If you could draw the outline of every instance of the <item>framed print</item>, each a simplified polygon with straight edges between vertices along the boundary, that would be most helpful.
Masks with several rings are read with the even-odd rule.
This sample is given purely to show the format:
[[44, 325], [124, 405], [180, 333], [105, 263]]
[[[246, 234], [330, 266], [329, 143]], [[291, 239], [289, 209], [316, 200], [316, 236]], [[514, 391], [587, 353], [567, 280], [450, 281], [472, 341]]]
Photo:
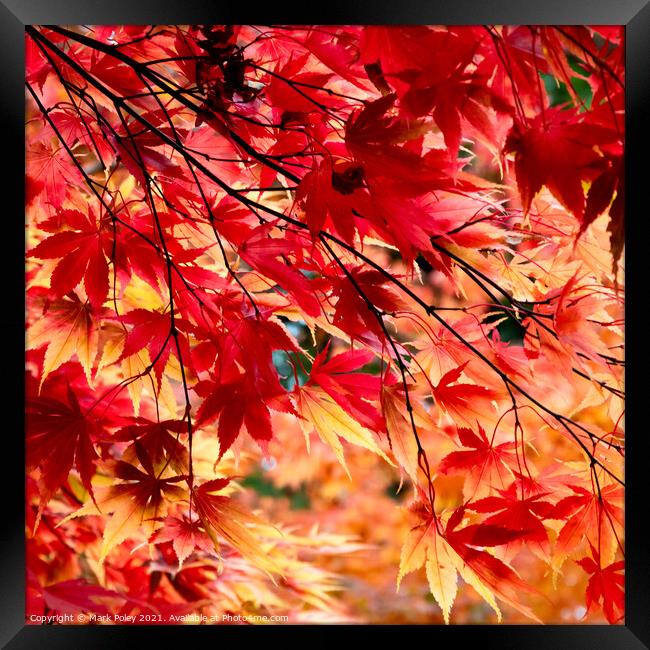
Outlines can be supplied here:
[[7, 648], [106, 646], [163, 635], [212, 634], [217, 642], [261, 630], [356, 635], [375, 625], [390, 634], [424, 633], [445, 644], [460, 638], [496, 647], [649, 648], [649, 561], [643, 538], [645, 438], [642, 424], [640, 230], [648, 100], [648, 6], [646, 2], [494, 3], [460, 0], [451, 6], [411, 2], [316, 9], [273, 7], [251, 13], [204, 3], [1, 2], [6, 176], [5, 316], [8, 409], [25, 413], [7, 432], [2, 600], [3, 640]]

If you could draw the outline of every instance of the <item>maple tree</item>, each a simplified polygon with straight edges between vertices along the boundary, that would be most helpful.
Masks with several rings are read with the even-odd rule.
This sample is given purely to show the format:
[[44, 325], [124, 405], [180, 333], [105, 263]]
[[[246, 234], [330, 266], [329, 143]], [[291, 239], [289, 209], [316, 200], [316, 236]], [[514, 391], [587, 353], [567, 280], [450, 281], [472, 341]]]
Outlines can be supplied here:
[[201, 615], [285, 616], [289, 622], [622, 622], [624, 617], [624, 349], [623, 345], [624, 53], [623, 28], [574, 26], [30, 26], [26, 27], [27, 385], [27, 515], [28, 615], [92, 614], [105, 621], [174, 622]]

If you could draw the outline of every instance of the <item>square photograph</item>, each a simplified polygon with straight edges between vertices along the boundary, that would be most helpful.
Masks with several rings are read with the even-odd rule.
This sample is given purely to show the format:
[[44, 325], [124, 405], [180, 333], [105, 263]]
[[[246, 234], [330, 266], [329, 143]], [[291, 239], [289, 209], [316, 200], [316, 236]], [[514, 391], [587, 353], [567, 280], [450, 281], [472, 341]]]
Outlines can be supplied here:
[[625, 624], [624, 433], [624, 259], [625, 31], [623, 26], [549, 25], [185, 25], [25, 25], [26, 287], [26, 624], [33, 625], [550, 624]]

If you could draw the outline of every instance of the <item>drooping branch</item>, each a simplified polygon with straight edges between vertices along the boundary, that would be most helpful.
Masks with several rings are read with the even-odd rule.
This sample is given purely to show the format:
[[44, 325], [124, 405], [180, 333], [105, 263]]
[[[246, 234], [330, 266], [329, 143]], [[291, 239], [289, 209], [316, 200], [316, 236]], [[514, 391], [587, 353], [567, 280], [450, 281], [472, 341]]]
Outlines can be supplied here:
[[[121, 116], [122, 109], [144, 128], [181, 155], [190, 171], [201, 194], [218, 244], [229, 272], [238, 281], [228, 265], [222, 243], [214, 225], [214, 218], [202, 190], [195, 169], [217, 184], [222, 190], [258, 215], [262, 212], [304, 231], [308, 227], [302, 222], [244, 195], [248, 190], [241, 190], [230, 187], [184, 147], [173, 127], [169, 114], [165, 111], [166, 117], [172, 129], [172, 138], [158, 128], [128, 104], [128, 98], [117, 95], [88, 73], [66, 54], [50, 42], [36, 28], [27, 28], [30, 35], [44, 45], [113, 103]], [[436, 320], [459, 340], [466, 348], [490, 367], [500, 378], [509, 392], [513, 389], [556, 420], [578, 444], [593, 464], [600, 467], [617, 481], [622, 482], [592, 454], [576, 432], [580, 431], [597, 443], [596, 436], [585, 427], [543, 405], [492, 362], [436, 312], [436, 307], [422, 300], [402, 282], [351, 245], [347, 244], [331, 233], [322, 230], [318, 235], [321, 243], [331, 252], [328, 241], [340, 246], [362, 261], [381, 273], [386, 279], [411, 298], [431, 317]], [[202, 108], [189, 100], [181, 90], [172, 86], [163, 76], [111, 46], [102, 43], [81, 34], [57, 27], [50, 27], [53, 31], [87, 46], [114, 57], [134, 69], [140, 78], [146, 79], [153, 97], [160, 103], [157, 93], [149, 85], [150, 81], [181, 104], [198, 115], [202, 115]], [[539, 319], [545, 316], [512, 299], [511, 295], [480, 271], [448, 251], [432, 240], [432, 247], [454, 259], [473, 280], [478, 283], [478, 278], [492, 287], [518, 309], [527, 314], [541, 326], [557, 338], [557, 334]], [[275, 163], [273, 158], [255, 150], [234, 131], [228, 127], [228, 136], [252, 158], [296, 183], [300, 183], [301, 179]], [[383, 324], [381, 316], [357, 285], [359, 295]], [[404, 367], [399, 354], [394, 350], [405, 383]], [[346, 267], [335, 257], [349, 278]], [[138, 152], [137, 145], [129, 131], [134, 148]], [[386, 331], [388, 343], [394, 345], [390, 336]], [[174, 268], [169, 258], [169, 271]], [[498, 305], [494, 295], [490, 293], [490, 297]], [[406, 398], [408, 407], [408, 392], [405, 385]], [[418, 448], [422, 449], [418, 438]]]

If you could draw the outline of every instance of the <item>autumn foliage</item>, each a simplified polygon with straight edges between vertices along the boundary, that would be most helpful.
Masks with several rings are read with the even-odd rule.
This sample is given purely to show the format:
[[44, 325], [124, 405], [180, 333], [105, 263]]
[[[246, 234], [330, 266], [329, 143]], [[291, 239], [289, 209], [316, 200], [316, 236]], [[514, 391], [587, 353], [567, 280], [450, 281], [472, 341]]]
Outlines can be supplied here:
[[623, 436], [624, 41], [619, 27], [214, 26], [26, 27], [27, 393], [27, 610], [29, 623], [67, 614], [79, 622], [148, 622], [275, 622], [536, 623], [622, 622], [624, 617]]

